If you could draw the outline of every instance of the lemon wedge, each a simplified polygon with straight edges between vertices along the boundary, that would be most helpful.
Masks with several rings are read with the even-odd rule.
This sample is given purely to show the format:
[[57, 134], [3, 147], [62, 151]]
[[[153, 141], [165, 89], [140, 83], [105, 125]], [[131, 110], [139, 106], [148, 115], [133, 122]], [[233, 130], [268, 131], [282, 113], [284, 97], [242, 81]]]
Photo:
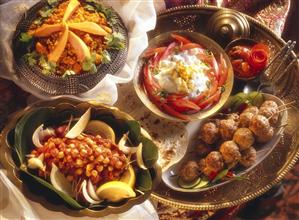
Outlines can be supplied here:
[[99, 135], [104, 138], [106, 139], [110, 139], [114, 144], [115, 142], [115, 134], [112, 128], [107, 124], [101, 121], [97, 120], [91, 120], [87, 125], [84, 131], [85, 133], [93, 135]]
[[135, 173], [133, 168], [130, 164], [128, 168], [125, 172], [124, 172], [120, 179], [120, 181], [125, 183], [129, 185], [132, 189], [134, 187], [136, 179]]
[[137, 195], [136, 194], [130, 186], [126, 183], [119, 181], [111, 181], [102, 185], [98, 188], [96, 192], [99, 198], [102, 199], [107, 200], [111, 202], [117, 202], [123, 199], [135, 197]]

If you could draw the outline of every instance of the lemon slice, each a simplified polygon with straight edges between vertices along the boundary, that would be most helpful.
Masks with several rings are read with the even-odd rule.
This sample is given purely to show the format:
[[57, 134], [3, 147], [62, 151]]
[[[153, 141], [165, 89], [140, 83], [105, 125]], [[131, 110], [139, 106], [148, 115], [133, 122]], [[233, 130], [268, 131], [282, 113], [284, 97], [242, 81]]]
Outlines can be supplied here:
[[87, 125], [84, 131], [86, 133], [93, 135], [99, 135], [104, 138], [109, 139], [114, 143], [115, 143], [115, 134], [112, 128], [107, 124], [101, 121], [97, 120], [91, 120]]
[[96, 192], [99, 198], [107, 200], [111, 202], [117, 202], [123, 199], [135, 197], [137, 195], [136, 194], [130, 186], [126, 183], [119, 181], [112, 181], [104, 184], [99, 187]]
[[128, 168], [125, 172], [124, 172], [120, 179], [120, 181], [125, 183], [129, 185], [132, 189], [134, 187], [136, 179], [135, 173], [133, 168], [130, 164]]
[[74, 194], [72, 190], [72, 186], [71, 184], [66, 178], [59, 170], [57, 166], [53, 163], [52, 162], [52, 167], [50, 175], [50, 180], [54, 188], [64, 193], [73, 197]]
[[69, 130], [65, 136], [66, 137], [71, 139], [75, 138], [81, 134], [86, 127], [90, 119], [91, 111], [90, 107], [80, 118], [76, 124]]

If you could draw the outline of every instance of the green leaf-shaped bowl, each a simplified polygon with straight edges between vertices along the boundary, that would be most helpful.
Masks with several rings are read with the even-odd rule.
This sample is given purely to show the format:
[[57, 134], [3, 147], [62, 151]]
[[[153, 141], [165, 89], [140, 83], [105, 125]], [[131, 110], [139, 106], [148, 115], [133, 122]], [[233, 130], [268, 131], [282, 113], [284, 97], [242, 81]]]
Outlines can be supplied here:
[[[71, 99], [58, 99], [56, 100], [38, 102], [22, 110], [11, 115], [7, 124], [1, 133], [0, 146], [0, 159], [5, 169], [7, 169], [8, 176], [13, 183], [22, 190], [28, 189], [34, 193], [47, 198], [48, 201], [42, 205], [47, 206], [48, 202], [56, 204], [64, 204], [67, 208], [67, 214], [72, 215], [90, 216], [99, 217], [111, 214], [123, 213], [135, 205], [143, 202], [150, 196], [151, 192], [160, 180], [161, 173], [161, 169], [156, 163], [158, 156], [157, 148], [150, 139], [142, 135], [139, 123], [127, 114], [114, 107], [103, 105], [99, 105], [95, 106], [85, 102], [81, 102]], [[138, 180], [134, 188], [144, 193], [137, 193], [136, 197], [116, 203], [111, 203], [107, 202], [92, 208], [84, 206], [71, 197], [53, 187], [51, 183], [37, 176], [28, 169], [26, 165], [26, 155], [29, 154], [33, 146], [31, 138], [34, 131], [40, 124], [44, 124], [48, 126], [54, 125], [69, 119], [70, 115], [77, 117], [81, 116], [88, 108], [91, 108], [91, 120], [102, 120], [111, 126], [116, 134], [116, 140], [119, 140], [123, 134], [129, 131], [130, 139], [137, 143], [143, 142], [143, 156], [144, 162], [148, 169], [147, 173], [140, 169], [136, 172]], [[61, 206], [57, 206], [57, 210], [61, 210]]]

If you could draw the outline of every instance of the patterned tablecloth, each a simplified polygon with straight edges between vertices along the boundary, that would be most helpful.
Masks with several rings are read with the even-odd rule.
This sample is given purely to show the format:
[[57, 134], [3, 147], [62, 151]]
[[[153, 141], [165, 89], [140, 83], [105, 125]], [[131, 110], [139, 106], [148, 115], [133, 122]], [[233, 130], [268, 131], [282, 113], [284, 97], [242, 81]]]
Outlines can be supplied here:
[[[157, 0], [154, 2], [158, 4], [157, 10], [188, 4], [211, 4], [235, 9], [250, 15], [268, 26], [279, 35], [282, 33], [290, 5], [290, 0], [216, 0]], [[262, 219], [271, 220], [277, 219], [281, 220], [294, 219], [299, 219], [299, 210], [298, 212], [299, 203], [298, 199], [299, 195], [299, 163], [283, 181], [283, 191], [278, 199], [271, 200], [261, 199], [256, 200], [251, 207], [260, 208], [253, 205], [262, 206], [264, 210], [267, 209], [273, 210], [270, 215]], [[26, 106], [27, 101], [29, 94], [24, 92], [14, 84], [4, 79], [0, 79], [0, 130], [2, 129], [9, 114], [17, 110]], [[158, 204], [158, 211], [161, 219], [200, 219], [200, 217], [209, 215], [212, 216], [211, 218], [219, 220], [224, 219], [228, 219], [239, 211], [240, 207], [234, 207], [229, 209], [221, 210], [216, 213], [213, 211], [209, 212], [191, 211], [181, 210]]]

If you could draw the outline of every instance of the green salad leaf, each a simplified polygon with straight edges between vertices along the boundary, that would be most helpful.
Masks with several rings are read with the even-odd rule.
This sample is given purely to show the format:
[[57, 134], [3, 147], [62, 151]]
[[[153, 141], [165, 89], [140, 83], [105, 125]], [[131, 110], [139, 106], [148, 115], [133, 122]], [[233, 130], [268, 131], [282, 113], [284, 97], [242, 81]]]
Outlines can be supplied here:
[[108, 47], [112, 49], [119, 50], [123, 49], [125, 48], [124, 39], [125, 39], [123, 35], [122, 34], [118, 32], [115, 32], [105, 37], [106, 42]]

